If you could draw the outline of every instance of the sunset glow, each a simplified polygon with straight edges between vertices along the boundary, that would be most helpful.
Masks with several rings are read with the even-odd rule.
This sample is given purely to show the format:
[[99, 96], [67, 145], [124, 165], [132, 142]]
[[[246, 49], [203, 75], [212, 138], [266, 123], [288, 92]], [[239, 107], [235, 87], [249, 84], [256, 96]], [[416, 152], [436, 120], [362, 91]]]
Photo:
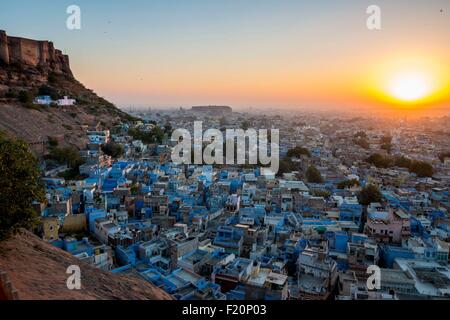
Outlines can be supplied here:
[[415, 101], [422, 99], [431, 93], [432, 89], [431, 81], [426, 75], [419, 73], [407, 73], [396, 76], [390, 83], [389, 88], [390, 92], [393, 97], [401, 100], [410, 102]]
[[387, 110], [398, 111], [402, 115], [412, 115], [420, 111], [422, 113], [428, 110], [445, 107], [450, 99], [449, 86], [449, 66], [446, 60], [439, 52], [427, 50], [417, 50], [414, 52], [407, 50], [403, 50], [398, 53], [389, 53], [380, 57], [378, 62], [368, 68], [366, 76], [360, 76], [367, 78], [363, 85], [362, 95], [368, 105], [373, 101], [373, 104]]
[[[149, 1], [135, 0], [132, 5], [121, 1], [109, 1], [107, 14], [101, 2], [82, 0], [77, 2], [84, 12], [82, 29], [78, 31], [70, 31], [65, 28], [65, 4], [55, 6], [52, 0], [42, 0], [38, 6], [32, 0], [19, 0], [21, 5], [35, 8], [21, 13], [22, 17], [29, 25], [21, 26], [13, 14], [0, 10], [1, 29], [30, 38], [41, 39], [50, 38], [70, 56], [71, 67], [82, 83], [95, 89], [97, 93], [120, 106], [141, 108], [156, 107], [173, 107], [209, 104], [229, 105], [241, 109], [254, 108], [311, 109], [353, 111], [370, 111], [374, 109], [412, 111], [450, 108], [450, 41], [449, 3], [444, 1], [429, 3], [414, 0], [414, 11], [410, 10], [412, 3], [408, 0], [389, 1], [381, 0], [376, 4], [382, 8], [382, 25], [380, 30], [371, 31], [366, 27], [367, 5], [350, 0], [313, 2], [288, 0], [281, 5], [274, 1], [215, 1], [197, 0], [193, 2], [176, 1], [176, 11], [167, 1], [159, 0]], [[19, 10], [20, 4], [9, 4], [10, 11]]]
[[[440, 313], [433, 304], [434, 319], [449, 311], [450, 285], [450, 0], [75, 0], [0, 0], [0, 253], [0, 314], [19, 314], [24, 309], [34, 310], [41, 305], [19, 306], [30, 301], [48, 301], [35, 314], [48, 312], [49, 302], [64, 300], [62, 318], [76, 312], [80, 320], [93, 314], [79, 303], [86, 301], [103, 315], [126, 311], [131, 320], [138, 320], [137, 303], [128, 308], [115, 303], [93, 305], [91, 301], [139, 301], [144, 313], [158, 319], [280, 318], [326, 314], [365, 319], [372, 314], [383, 320], [393, 316], [381, 303], [395, 307], [405, 319], [420, 306], [402, 307], [400, 303], [447, 301]], [[358, 310], [366, 301], [379, 301], [376, 306]]]

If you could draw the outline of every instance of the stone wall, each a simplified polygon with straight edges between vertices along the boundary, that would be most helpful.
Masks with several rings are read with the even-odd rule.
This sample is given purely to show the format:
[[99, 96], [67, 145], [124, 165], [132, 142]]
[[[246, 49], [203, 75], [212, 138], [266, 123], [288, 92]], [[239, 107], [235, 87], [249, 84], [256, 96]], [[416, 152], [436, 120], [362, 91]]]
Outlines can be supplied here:
[[55, 49], [52, 42], [46, 41], [40, 41], [16, 37], [11, 37], [7, 35], [5, 31], [0, 30], [0, 60], [4, 63], [9, 64], [16, 63], [36, 67], [40, 66], [50, 68], [53, 72], [66, 73], [72, 75], [70, 68], [68, 56], [63, 54], [60, 50]]

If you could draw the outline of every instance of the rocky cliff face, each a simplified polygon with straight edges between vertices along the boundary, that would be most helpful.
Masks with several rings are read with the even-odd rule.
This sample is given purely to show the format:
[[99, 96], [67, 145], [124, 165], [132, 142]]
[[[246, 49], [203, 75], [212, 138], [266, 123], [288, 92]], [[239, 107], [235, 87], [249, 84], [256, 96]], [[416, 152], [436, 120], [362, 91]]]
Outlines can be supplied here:
[[59, 50], [55, 49], [53, 43], [48, 41], [40, 41], [17, 37], [9, 37], [4, 30], [0, 30], [0, 60], [5, 65], [15, 64], [24, 65], [45, 69], [52, 70], [53, 72], [66, 74], [72, 76], [69, 63], [69, 57], [65, 55]]

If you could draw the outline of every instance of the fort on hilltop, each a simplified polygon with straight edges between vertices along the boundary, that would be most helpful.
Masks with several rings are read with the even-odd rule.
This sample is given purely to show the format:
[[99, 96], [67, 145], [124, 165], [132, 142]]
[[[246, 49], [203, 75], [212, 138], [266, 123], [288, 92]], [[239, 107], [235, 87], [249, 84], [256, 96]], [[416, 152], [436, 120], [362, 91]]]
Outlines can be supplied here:
[[220, 113], [230, 113], [233, 111], [231, 107], [227, 106], [221, 106], [211, 105], [209, 106], [193, 106], [191, 109], [191, 111], [196, 112], [202, 112], [219, 114]]
[[68, 55], [64, 55], [61, 50], [55, 49], [53, 43], [49, 41], [42, 41], [34, 40], [18, 37], [12, 37], [7, 35], [5, 31], [0, 30], [0, 61], [7, 65], [13, 64], [28, 65], [34, 67], [48, 67], [54, 72], [64, 73], [72, 75], [70, 68]]

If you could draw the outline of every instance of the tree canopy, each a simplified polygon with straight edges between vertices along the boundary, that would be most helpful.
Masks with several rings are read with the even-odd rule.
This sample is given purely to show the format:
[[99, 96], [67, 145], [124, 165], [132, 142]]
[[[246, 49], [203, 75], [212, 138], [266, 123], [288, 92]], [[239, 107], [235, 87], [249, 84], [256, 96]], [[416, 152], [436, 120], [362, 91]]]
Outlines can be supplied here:
[[414, 173], [419, 177], [431, 177], [433, 174], [433, 169], [432, 165], [427, 162], [423, 161], [412, 161], [410, 168], [410, 172]]
[[360, 204], [364, 205], [368, 205], [373, 202], [380, 202], [382, 198], [382, 196], [381, 192], [377, 186], [373, 184], [367, 184], [360, 192], [358, 198]]
[[379, 168], [388, 168], [396, 166], [408, 169], [410, 173], [414, 173], [420, 177], [431, 177], [433, 174], [433, 166], [429, 163], [425, 161], [412, 160], [408, 158], [403, 156], [397, 157], [385, 157], [380, 154], [376, 153], [369, 156], [366, 160], [367, 162], [374, 165]]
[[296, 146], [296, 147], [289, 150], [288, 149], [287, 156], [290, 157], [295, 157], [299, 158], [303, 155], [310, 157], [311, 155], [308, 149], [298, 146]]
[[293, 162], [290, 157], [286, 157], [282, 159], [281, 158], [279, 165], [279, 169], [277, 174], [280, 176], [284, 173], [287, 173], [298, 170], [298, 165]]
[[396, 157], [394, 161], [394, 165], [398, 167], [404, 168], [408, 168], [408, 170], [411, 166], [412, 162], [410, 159], [403, 156], [399, 157]]
[[20, 228], [27, 228], [32, 226], [36, 220], [37, 216], [35, 211], [32, 205], [34, 201], [44, 201], [45, 197], [43, 186], [40, 183], [40, 174], [37, 160], [29, 150], [25, 142], [8, 138], [0, 132], [0, 239], [3, 239]]
[[374, 165], [379, 168], [387, 168], [391, 166], [391, 159], [382, 155], [378, 153], [376, 153], [369, 156], [366, 161], [369, 163]]
[[78, 167], [84, 163], [84, 161], [81, 157], [78, 150], [73, 147], [66, 147], [62, 148], [56, 147], [52, 147], [49, 154], [46, 158], [54, 160], [61, 164], [66, 164], [69, 168], [74, 169], [78, 168]]
[[309, 166], [306, 172], [306, 177], [308, 182], [313, 183], [322, 183], [323, 181], [323, 179], [318, 169], [314, 166]]
[[132, 139], [140, 140], [144, 143], [147, 144], [158, 143], [162, 143], [164, 136], [164, 130], [157, 126], [155, 126], [152, 130], [148, 132], [140, 130], [136, 128], [130, 128], [127, 132], [134, 138]]
[[20, 91], [18, 97], [19, 101], [25, 104], [29, 104], [33, 102], [33, 95], [28, 91]]
[[354, 136], [352, 140], [354, 144], [358, 145], [359, 146], [364, 149], [370, 149], [370, 145], [368, 141], [367, 140], [368, 138], [365, 132], [361, 131], [358, 131]]
[[349, 180], [344, 180], [338, 183], [337, 188], [340, 189], [350, 188], [354, 186], [359, 186], [360, 184], [358, 180], [356, 179], [347, 179]]
[[368, 138], [366, 133], [363, 131], [359, 131], [354, 134], [354, 138], [359, 139], [366, 139]]
[[124, 153], [124, 147], [120, 144], [114, 142], [110, 142], [102, 146], [102, 151], [106, 154], [114, 158], [118, 158], [122, 156]]

